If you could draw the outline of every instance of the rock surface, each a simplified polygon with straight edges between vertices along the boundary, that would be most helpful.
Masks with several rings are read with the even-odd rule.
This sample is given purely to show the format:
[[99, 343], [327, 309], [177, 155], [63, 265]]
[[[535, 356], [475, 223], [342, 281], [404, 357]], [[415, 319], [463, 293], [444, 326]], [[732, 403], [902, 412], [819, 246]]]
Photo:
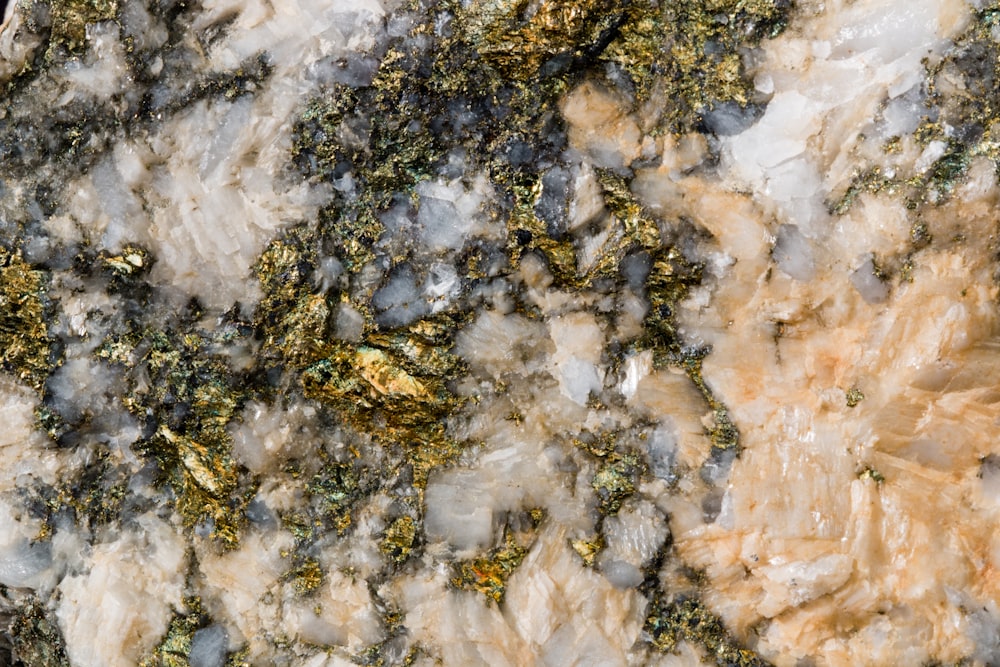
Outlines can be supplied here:
[[286, 665], [992, 665], [1000, 661], [1000, 427], [997, 209], [1000, 156], [1000, 4], [987, 0], [736, 1], [292, 0], [21, 0], [0, 26], [0, 584], [0, 664], [86, 667]]

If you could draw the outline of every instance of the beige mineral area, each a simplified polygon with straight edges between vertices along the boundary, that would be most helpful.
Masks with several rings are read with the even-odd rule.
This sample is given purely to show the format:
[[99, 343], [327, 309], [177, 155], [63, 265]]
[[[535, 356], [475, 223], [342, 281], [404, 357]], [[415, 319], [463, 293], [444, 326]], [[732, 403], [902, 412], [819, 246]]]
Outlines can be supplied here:
[[[974, 650], [975, 616], [962, 609], [995, 609], [999, 601], [995, 572], [996, 544], [990, 529], [997, 512], [991, 483], [997, 436], [997, 290], [993, 282], [992, 220], [981, 202], [958, 201], [937, 211], [931, 227], [947, 227], [962, 219], [965, 239], [928, 248], [915, 255], [912, 280], [894, 283], [887, 297], [870, 302], [849, 280], [843, 264], [831, 261], [811, 282], [794, 284], [781, 275], [762, 282], [749, 301], [740, 290], [731, 298], [720, 289], [713, 304], [725, 326], [704, 366], [704, 377], [722, 397], [742, 431], [743, 454], [734, 467], [717, 523], [675, 533], [680, 552], [695, 566], [705, 568], [719, 592], [710, 598], [728, 621], [743, 631], [761, 627], [760, 647], [782, 665], [808, 655], [822, 655], [829, 664], [882, 664], [912, 654], [914, 660], [956, 660]], [[794, 286], [796, 308], [788, 310], [787, 293]]]
[[486, 605], [479, 594], [449, 589], [446, 579], [438, 575], [421, 575], [399, 578], [389, 591], [407, 612], [405, 623], [421, 641], [440, 648], [434, 657], [446, 664], [481, 664], [514, 666], [529, 664], [625, 664], [627, 654], [639, 636], [646, 604], [637, 592], [618, 590], [594, 570], [586, 568], [571, 548], [565, 532], [557, 528], [543, 531], [527, 557], [509, 581], [503, 606]]
[[61, 596], [56, 613], [61, 631], [66, 639], [70, 663], [82, 667], [124, 667], [135, 664], [160, 640], [167, 628], [173, 609], [181, 608], [184, 585], [185, 546], [174, 528], [151, 513], [136, 519], [137, 531], [93, 548], [84, 562], [75, 563], [80, 572], [66, 577], [60, 584]]
[[[1000, 608], [997, 571], [1000, 546], [993, 531], [998, 511], [998, 353], [1000, 349], [995, 258], [997, 185], [992, 161], [971, 159], [965, 179], [944, 201], [934, 192], [919, 213], [892, 192], [862, 193], [838, 215], [831, 207], [866, 157], [900, 127], [916, 128], [916, 115], [905, 119], [903, 96], [922, 83], [922, 58], [939, 56], [970, 19], [964, 2], [873, 2], [810, 4], [785, 34], [764, 46], [757, 87], [771, 96], [763, 117], [747, 131], [722, 140], [721, 170], [691, 170], [685, 138], [664, 140], [661, 164], [641, 167], [631, 187], [648, 211], [666, 220], [689, 219], [712, 238], [704, 247], [708, 280], [678, 307], [681, 334], [710, 349], [701, 375], [739, 429], [742, 452], [727, 479], [718, 517], [706, 522], [702, 502], [709, 488], [695, 476], [677, 482], [678, 495], [664, 500], [678, 553], [708, 577], [705, 599], [730, 627], [775, 664], [878, 665], [991, 660], [997, 647], [990, 621]], [[665, 416], [679, 466], [694, 471], [705, 464], [705, 405], [686, 376], [673, 369], [656, 369], [641, 352], [626, 360], [622, 393], [636, 409]], [[598, 162], [611, 149], [627, 165], [641, 140], [622, 142], [625, 115], [607, 110], [609, 99], [582, 88], [564, 108], [576, 146]], [[944, 144], [921, 147], [907, 139], [887, 160], [901, 173], [926, 174], [944, 153]], [[604, 126], [605, 145], [590, 135], [595, 126]]]
[[244, 540], [238, 550], [218, 554], [213, 545], [205, 545], [204, 553], [200, 554], [199, 586], [203, 592], [202, 603], [209, 612], [228, 619], [229, 636], [246, 643], [251, 654], [262, 661], [273, 655], [275, 634], [283, 635], [284, 601], [292, 596], [283, 590], [281, 576], [289, 566], [280, 553], [291, 548], [294, 543], [288, 533], [251, 535]]

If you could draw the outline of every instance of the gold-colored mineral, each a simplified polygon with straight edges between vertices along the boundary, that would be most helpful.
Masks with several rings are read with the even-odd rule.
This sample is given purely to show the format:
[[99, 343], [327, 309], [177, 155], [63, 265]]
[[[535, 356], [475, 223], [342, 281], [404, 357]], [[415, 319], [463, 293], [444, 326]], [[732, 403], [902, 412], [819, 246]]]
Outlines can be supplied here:
[[55, 42], [64, 44], [70, 51], [77, 51], [85, 45], [87, 26], [102, 21], [114, 19], [118, 10], [118, 0], [52, 0], [51, 5], [52, 37]]
[[409, 558], [416, 540], [417, 528], [416, 522], [408, 515], [394, 520], [386, 529], [380, 544], [380, 551], [395, 563], [403, 563]]
[[43, 300], [44, 288], [42, 273], [32, 268], [17, 252], [13, 253], [0, 249], [0, 363], [3, 369], [12, 373], [22, 381], [40, 391], [50, 369], [50, 343]]
[[452, 579], [452, 584], [456, 587], [475, 590], [497, 603], [502, 603], [506, 587], [506, 581], [523, 560], [528, 550], [519, 544], [514, 536], [509, 532], [505, 532], [504, 544], [492, 550], [485, 556], [457, 564], [457, 574]]
[[751, 651], [739, 647], [717, 616], [713, 615], [700, 601], [693, 599], [681, 599], [668, 604], [658, 601], [654, 602], [646, 621], [646, 630], [652, 638], [653, 645], [661, 651], [670, 652], [675, 650], [682, 640], [704, 646], [707, 650], [710, 657], [721, 667], [765, 667], [770, 664]]

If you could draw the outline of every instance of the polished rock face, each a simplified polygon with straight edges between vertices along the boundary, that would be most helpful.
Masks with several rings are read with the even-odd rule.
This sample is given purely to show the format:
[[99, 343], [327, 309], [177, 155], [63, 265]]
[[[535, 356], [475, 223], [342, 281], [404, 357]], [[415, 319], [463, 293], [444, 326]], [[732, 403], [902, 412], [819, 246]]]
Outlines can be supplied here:
[[155, 665], [778, 665], [995, 664], [1000, 658], [1000, 541], [1000, 424], [997, 233], [1000, 5], [982, 0], [729, 1], [326, 1], [37, 0], [8, 9], [0, 42], [0, 542], [0, 664], [96, 666]]

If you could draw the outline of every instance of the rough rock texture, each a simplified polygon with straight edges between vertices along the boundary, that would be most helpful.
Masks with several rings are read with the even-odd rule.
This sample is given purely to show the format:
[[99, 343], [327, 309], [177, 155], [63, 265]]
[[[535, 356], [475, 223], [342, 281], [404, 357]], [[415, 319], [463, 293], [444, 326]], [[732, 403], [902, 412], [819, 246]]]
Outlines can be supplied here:
[[0, 40], [0, 664], [88, 667], [286, 665], [991, 665], [1000, 661], [1000, 542], [1000, 424], [997, 236], [1000, 4], [986, 0], [751, 0], [423, 0], [201, 0], [23, 0], [5, 14]]

